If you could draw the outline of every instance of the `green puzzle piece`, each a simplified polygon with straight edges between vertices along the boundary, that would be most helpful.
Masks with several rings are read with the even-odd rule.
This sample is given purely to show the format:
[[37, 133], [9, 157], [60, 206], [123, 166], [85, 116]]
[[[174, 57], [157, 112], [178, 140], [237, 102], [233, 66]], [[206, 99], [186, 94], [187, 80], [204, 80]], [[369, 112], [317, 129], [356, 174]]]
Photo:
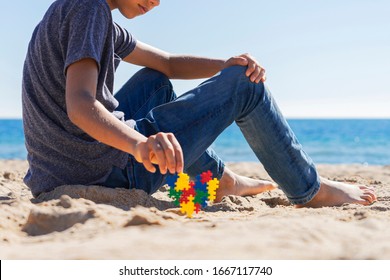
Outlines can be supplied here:
[[173, 199], [174, 201], [175, 206], [180, 206], [180, 198], [182, 194], [182, 192], [180, 191], [176, 191], [174, 188], [170, 187], [169, 192], [169, 197]]

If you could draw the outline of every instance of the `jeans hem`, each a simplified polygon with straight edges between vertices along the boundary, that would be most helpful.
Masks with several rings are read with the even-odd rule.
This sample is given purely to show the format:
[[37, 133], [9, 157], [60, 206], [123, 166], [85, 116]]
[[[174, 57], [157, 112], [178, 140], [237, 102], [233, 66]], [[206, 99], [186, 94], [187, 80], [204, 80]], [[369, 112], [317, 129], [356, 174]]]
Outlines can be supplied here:
[[217, 173], [215, 175], [215, 179], [216, 177], [219, 181], [222, 177], [225, 169], [225, 163], [221, 160], [217, 162], [217, 171], [216, 171]]
[[288, 197], [289, 201], [294, 205], [306, 204], [307, 203], [311, 201], [315, 196], [319, 192], [321, 183], [319, 178], [317, 180], [312, 186], [308, 192], [302, 196], [297, 198], [294, 198]]

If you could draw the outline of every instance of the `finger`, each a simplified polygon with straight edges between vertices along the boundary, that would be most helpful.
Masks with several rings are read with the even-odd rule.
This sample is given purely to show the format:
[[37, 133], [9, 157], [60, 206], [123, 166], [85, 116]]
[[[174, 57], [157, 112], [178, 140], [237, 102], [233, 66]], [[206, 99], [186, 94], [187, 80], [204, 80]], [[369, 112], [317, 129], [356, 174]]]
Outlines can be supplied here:
[[248, 63], [248, 66], [246, 72], [246, 76], [249, 77], [250, 77], [252, 73], [256, 70], [257, 64], [252, 61]]
[[234, 59], [234, 63], [235, 61], [234, 65], [236, 65], [247, 66], [248, 64], [248, 60], [246, 58], [242, 57], [237, 57], [235, 58]]
[[155, 173], [156, 171], [156, 169], [154, 165], [152, 164], [149, 153], [149, 148], [148, 150], [147, 143], [144, 147], [140, 147], [141, 151], [140, 152], [140, 159], [146, 170], [152, 173]]
[[165, 158], [164, 149], [161, 143], [158, 139], [158, 137], [149, 137], [148, 142], [149, 149], [150, 153], [150, 159], [151, 161], [153, 156], [157, 165], [158, 163], [159, 169], [161, 174], [165, 174], [167, 171], [166, 159]]
[[243, 66], [247, 66], [248, 62], [248, 60], [244, 57], [233, 57], [229, 59], [228, 59], [225, 64], [224, 68], [226, 68], [232, 66], [238, 65]]
[[261, 72], [261, 68], [258, 66], [256, 66], [255, 70], [253, 72], [250, 77], [250, 81], [252, 82], [256, 82], [256, 81], [259, 77]]
[[258, 76], [259, 77], [257, 77], [255, 82], [258, 83], [261, 81], [261, 82], [265, 82], [266, 78], [265, 73], [265, 69], [261, 68], [260, 72]]
[[172, 134], [168, 134], [168, 136], [173, 147], [175, 158], [176, 166], [175, 171], [178, 173], [182, 173], [184, 168], [184, 161], [183, 152], [181, 146], [174, 135]]
[[175, 158], [173, 145], [171, 143], [167, 133], [158, 133], [156, 136], [161, 146], [162, 146], [165, 164], [165, 171], [164, 175], [166, 173], [166, 169], [168, 169], [170, 173], [175, 173], [176, 162]]
[[179, 143], [176, 138], [172, 133], [167, 133], [160, 136], [164, 139], [163, 145], [168, 168], [170, 173], [179, 173], [183, 172], [183, 153]]

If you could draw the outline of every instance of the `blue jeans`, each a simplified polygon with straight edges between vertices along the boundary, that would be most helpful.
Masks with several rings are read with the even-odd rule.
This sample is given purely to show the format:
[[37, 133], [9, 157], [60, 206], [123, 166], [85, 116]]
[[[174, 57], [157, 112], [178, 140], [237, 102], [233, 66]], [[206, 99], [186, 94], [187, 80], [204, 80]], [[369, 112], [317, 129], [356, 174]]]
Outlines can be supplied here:
[[[134, 75], [115, 96], [120, 104], [117, 110], [125, 112], [125, 119], [135, 119], [135, 129], [145, 136], [153, 135], [159, 132], [171, 132], [175, 135], [183, 150], [185, 164], [184, 169], [190, 175], [196, 175], [209, 169], [217, 178], [221, 178], [224, 168], [224, 163], [210, 147], [216, 138], [235, 120], [253, 151], [271, 177], [280, 186], [292, 204], [302, 204], [310, 201], [319, 190], [320, 182], [318, 174], [312, 161], [302, 148], [276, 104], [269, 91], [263, 83], [256, 84], [251, 82], [245, 74], [246, 67], [234, 66], [226, 69], [183, 95], [176, 97], [169, 79], [161, 73], [150, 69], [143, 69]], [[125, 187], [142, 189], [149, 193], [153, 193], [165, 183], [166, 176], [157, 172], [153, 174], [149, 172], [130, 155], [128, 164], [124, 171], [115, 167], [104, 185], [111, 187]]]

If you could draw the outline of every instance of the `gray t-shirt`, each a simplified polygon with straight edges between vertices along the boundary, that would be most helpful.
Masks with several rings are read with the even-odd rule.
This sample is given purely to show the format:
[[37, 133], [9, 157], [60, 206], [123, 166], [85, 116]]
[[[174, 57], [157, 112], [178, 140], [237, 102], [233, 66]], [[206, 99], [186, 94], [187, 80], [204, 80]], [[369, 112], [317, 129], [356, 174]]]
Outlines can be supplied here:
[[113, 22], [110, 9], [105, 0], [57, 0], [50, 7], [42, 20], [34, 31], [28, 49], [23, 72], [22, 98], [23, 104], [23, 116], [26, 145], [28, 153], [29, 169], [24, 181], [31, 190], [34, 196], [52, 190], [56, 187], [65, 184], [96, 184], [104, 182], [113, 166], [124, 168], [128, 158], [127, 154], [97, 141], [75, 126], [68, 118], [65, 100], [65, 93], [66, 69], [71, 64], [85, 58], [92, 58], [98, 63], [99, 71], [96, 98], [104, 105], [107, 110], [123, 121], [124, 113], [115, 111], [119, 103], [113, 96], [114, 72], [120, 61], [134, 50], [136, 41], [127, 31]]

